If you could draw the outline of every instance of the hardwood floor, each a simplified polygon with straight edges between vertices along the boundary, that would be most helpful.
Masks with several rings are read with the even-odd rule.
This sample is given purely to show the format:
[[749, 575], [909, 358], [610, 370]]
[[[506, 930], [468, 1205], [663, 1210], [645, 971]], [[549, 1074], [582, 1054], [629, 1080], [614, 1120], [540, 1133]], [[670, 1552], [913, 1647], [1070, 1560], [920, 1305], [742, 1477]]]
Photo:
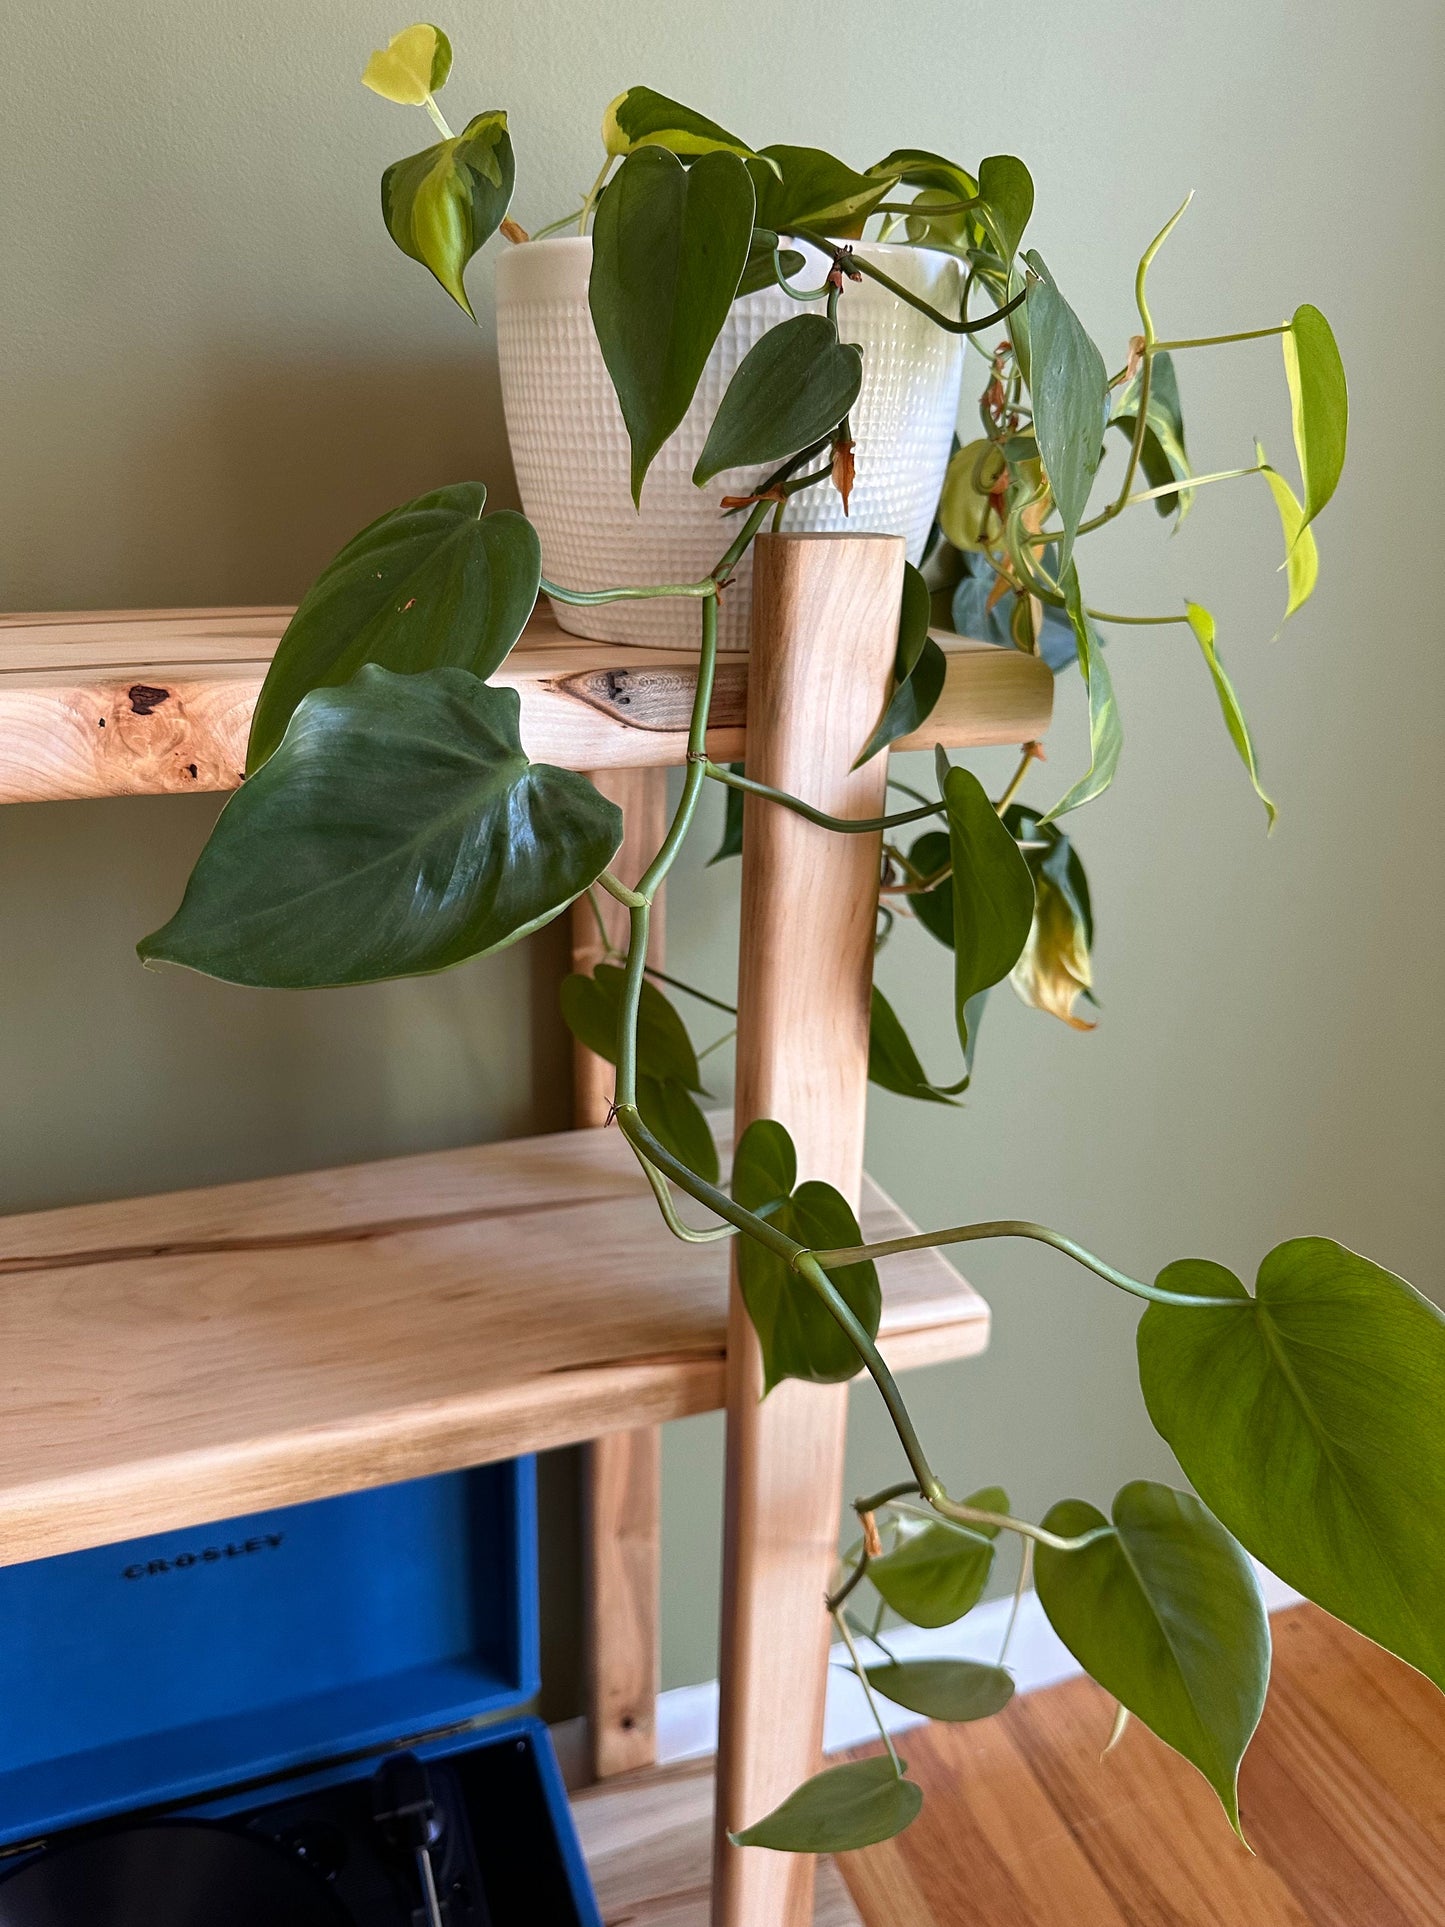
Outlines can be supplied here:
[[1202, 1778], [1135, 1722], [1106, 1760], [1099, 1757], [1111, 1726], [1112, 1704], [1090, 1681], [1077, 1680], [1022, 1698], [997, 1719], [962, 1727], [931, 1726], [903, 1735], [901, 1750], [927, 1793], [922, 1817], [900, 1838], [838, 1862], [868, 1927], [1445, 1927], [1445, 1698], [1414, 1672], [1308, 1606], [1275, 1617], [1275, 1669], [1269, 1704], [1242, 1773], [1241, 1811], [1254, 1856], [1236, 1841]]

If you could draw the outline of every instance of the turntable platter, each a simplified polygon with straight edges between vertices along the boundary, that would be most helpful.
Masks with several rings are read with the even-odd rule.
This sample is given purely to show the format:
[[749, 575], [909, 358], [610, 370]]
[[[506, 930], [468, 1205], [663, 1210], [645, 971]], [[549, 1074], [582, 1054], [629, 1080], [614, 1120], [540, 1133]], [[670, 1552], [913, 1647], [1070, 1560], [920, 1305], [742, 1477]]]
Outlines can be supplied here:
[[347, 1927], [351, 1917], [317, 1878], [269, 1841], [201, 1823], [178, 1822], [128, 1828], [62, 1845], [31, 1860], [0, 1882], [0, 1927]]

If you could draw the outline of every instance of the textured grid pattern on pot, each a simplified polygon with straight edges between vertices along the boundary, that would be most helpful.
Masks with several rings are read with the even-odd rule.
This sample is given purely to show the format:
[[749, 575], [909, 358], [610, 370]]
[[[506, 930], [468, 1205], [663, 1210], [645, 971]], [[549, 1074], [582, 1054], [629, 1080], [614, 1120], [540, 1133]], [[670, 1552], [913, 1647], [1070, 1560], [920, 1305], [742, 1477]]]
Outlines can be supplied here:
[[[699, 490], [690, 475], [722, 396], [741, 359], [766, 330], [801, 310], [782, 290], [766, 290], [734, 304], [682, 425], [656, 457], [644, 486], [640, 516], [631, 505], [627, 435], [586, 305], [591, 242], [573, 238], [510, 247], [498, 263], [498, 340], [505, 415], [523, 508], [539, 532], [546, 574], [578, 589], [698, 579], [713, 565], [737, 524], [721, 517], [721, 497], [748, 492], [764, 471], [734, 469]], [[848, 282], [840, 306], [840, 334], [864, 348], [864, 385], [852, 418], [857, 449], [857, 479], [847, 519], [831, 485], [805, 491], [785, 511], [784, 527], [808, 531], [881, 531], [903, 534], [911, 560], [920, 559], [948, 461], [957, 413], [964, 345], [871, 281]], [[658, 601], [575, 608], [553, 605], [563, 628], [603, 640], [694, 649], [698, 612], [682, 603]], [[892, 245], [861, 248], [899, 281], [946, 311], [956, 310], [961, 282], [952, 259]], [[720, 641], [725, 650], [747, 647], [751, 596], [750, 557], [721, 602]], [[818, 286], [824, 264], [812, 254], [799, 283]]]

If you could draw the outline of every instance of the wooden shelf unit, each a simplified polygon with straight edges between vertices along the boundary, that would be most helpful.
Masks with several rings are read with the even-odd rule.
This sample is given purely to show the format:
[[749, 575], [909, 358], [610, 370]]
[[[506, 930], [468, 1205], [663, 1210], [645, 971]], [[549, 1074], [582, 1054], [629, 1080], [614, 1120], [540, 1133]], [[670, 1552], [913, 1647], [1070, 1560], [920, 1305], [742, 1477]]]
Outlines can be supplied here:
[[[251, 713], [267, 666], [292, 611], [281, 608], [0, 616], [0, 803], [232, 789], [240, 780]], [[520, 691], [522, 741], [532, 758], [582, 771], [682, 764], [697, 669], [687, 652], [589, 642], [564, 634], [541, 608], [495, 680]], [[926, 730], [898, 747], [1020, 742], [1041, 736], [1049, 723], [1053, 679], [1044, 664], [1010, 649], [940, 635], [950, 665], [944, 693]], [[743, 756], [748, 657], [731, 653], [720, 658], [708, 747], [719, 761]]]

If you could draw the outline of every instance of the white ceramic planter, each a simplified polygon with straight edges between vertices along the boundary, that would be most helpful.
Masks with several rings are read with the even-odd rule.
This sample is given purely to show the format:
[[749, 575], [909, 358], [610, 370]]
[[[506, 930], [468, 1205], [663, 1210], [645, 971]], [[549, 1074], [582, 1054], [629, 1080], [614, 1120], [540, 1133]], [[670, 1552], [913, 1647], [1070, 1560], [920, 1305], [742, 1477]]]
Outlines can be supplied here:
[[[736, 526], [719, 512], [723, 495], [746, 493], [764, 470], [731, 470], [700, 490], [690, 476], [725, 388], [743, 357], [766, 330], [801, 310], [781, 289], [766, 289], [734, 304], [685, 419], [648, 471], [639, 514], [630, 500], [628, 437], [591, 323], [587, 294], [592, 242], [586, 238], [559, 238], [507, 247], [497, 261], [496, 286], [501, 383], [509, 438], [524, 510], [538, 530], [546, 575], [580, 589], [700, 579], [714, 564]], [[784, 528], [812, 531], [881, 531], [904, 535], [911, 561], [921, 559], [949, 457], [958, 406], [964, 344], [872, 281], [848, 282], [839, 307], [840, 334], [864, 348], [864, 384], [852, 415], [858, 474], [847, 519], [831, 485], [803, 491], [785, 510]], [[643, 601], [577, 609], [553, 603], [562, 627], [594, 638], [663, 647], [696, 647], [695, 615], [678, 602]], [[897, 245], [859, 246], [897, 281], [946, 311], [957, 311], [962, 281], [953, 258]], [[751, 592], [751, 568], [746, 562], [721, 603], [721, 647], [747, 647]], [[799, 285], [819, 286], [825, 263], [811, 249]]]

